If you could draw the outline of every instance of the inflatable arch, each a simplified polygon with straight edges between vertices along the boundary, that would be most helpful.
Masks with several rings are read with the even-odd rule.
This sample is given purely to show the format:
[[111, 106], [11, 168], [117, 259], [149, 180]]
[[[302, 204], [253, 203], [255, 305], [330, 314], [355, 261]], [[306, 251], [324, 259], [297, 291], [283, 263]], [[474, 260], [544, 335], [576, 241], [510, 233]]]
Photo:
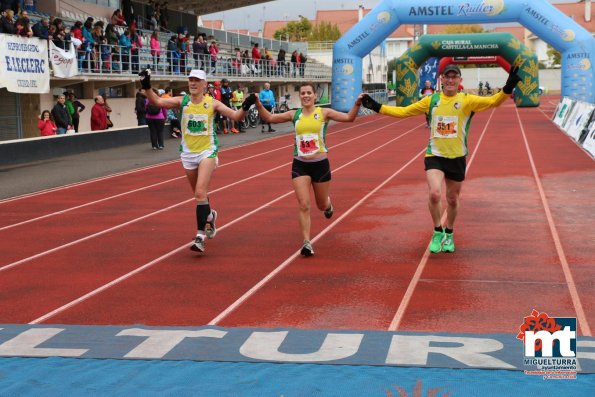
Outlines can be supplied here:
[[519, 72], [521, 80], [515, 90], [515, 103], [520, 107], [534, 107], [539, 105], [538, 60], [534, 53], [509, 33], [482, 33], [478, 34], [424, 35], [397, 60], [396, 67], [397, 80], [396, 95], [396, 103], [400, 106], [406, 106], [418, 100], [417, 70], [428, 57], [443, 57], [439, 65], [443, 65], [444, 57], [449, 58], [458, 55], [502, 55], [508, 64], [520, 67]]
[[[595, 61], [595, 40], [590, 33], [545, 0], [384, 0], [353, 27], [333, 46], [332, 108], [342, 111], [349, 111], [362, 88], [362, 58], [370, 52], [402, 24], [474, 24], [479, 23], [518, 22], [534, 33], [560, 52], [562, 56], [562, 96], [590, 103], [595, 103], [595, 72], [593, 68]], [[475, 55], [487, 55], [483, 51]], [[411, 64], [411, 68], [419, 66]]]

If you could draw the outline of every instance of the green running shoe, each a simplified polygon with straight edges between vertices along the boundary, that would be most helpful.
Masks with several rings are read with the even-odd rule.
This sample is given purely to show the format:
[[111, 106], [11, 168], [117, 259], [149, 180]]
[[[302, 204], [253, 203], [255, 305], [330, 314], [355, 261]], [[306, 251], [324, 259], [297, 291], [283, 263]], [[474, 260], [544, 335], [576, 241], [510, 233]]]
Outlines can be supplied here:
[[430, 252], [435, 253], [439, 253], [441, 250], [442, 241], [443, 241], [445, 237], [445, 233], [444, 232], [434, 231], [433, 234], [430, 245]]
[[445, 233], [445, 238], [442, 245], [442, 251], [445, 252], [449, 252], [451, 253], [455, 251], [455, 247], [454, 242], [453, 233]]

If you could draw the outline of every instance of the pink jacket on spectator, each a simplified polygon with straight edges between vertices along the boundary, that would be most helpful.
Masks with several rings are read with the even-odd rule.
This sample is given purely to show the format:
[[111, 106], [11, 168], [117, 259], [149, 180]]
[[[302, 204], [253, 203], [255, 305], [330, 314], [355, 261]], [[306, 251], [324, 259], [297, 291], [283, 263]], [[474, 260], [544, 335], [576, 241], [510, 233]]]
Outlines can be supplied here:
[[151, 55], [154, 56], [160, 56], [160, 44], [159, 40], [154, 38], [155, 37], [151, 37], [150, 41]]
[[218, 60], [217, 59], [217, 55], [219, 51], [219, 49], [216, 45], [212, 45], [209, 47], [209, 51], [211, 55], [211, 59], [214, 61]]
[[[147, 119], [162, 120], [166, 120], [167, 118], [167, 109], [163, 108], [161, 108], [161, 112], [157, 114], [153, 115], [148, 113], [148, 111], [145, 115], [146, 120]], [[149, 104], [149, 100], [145, 100], [145, 108], [147, 108]]]

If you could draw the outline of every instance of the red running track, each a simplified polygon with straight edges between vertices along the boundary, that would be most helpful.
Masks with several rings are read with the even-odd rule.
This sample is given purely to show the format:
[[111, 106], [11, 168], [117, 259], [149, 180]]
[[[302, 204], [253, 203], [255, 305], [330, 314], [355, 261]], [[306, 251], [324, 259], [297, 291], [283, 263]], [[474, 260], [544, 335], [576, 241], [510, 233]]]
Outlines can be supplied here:
[[590, 336], [594, 312], [593, 265], [595, 258], [595, 216], [589, 205], [594, 193], [595, 161], [549, 121], [554, 107], [516, 109], [510, 101], [497, 109], [475, 115], [471, 128], [469, 165], [456, 232], [457, 253], [429, 255], [427, 250], [431, 229], [422, 159], [428, 135], [422, 117], [403, 120], [374, 115], [331, 127], [328, 140], [333, 177], [331, 193], [336, 211], [331, 221], [313, 212], [312, 232], [316, 255], [310, 258], [299, 257], [300, 239], [296, 203], [290, 184], [291, 136], [278, 137], [220, 152], [221, 165], [213, 177], [210, 200], [219, 213], [217, 238], [208, 241], [205, 255], [187, 249], [195, 232], [194, 203], [179, 162], [172, 162], [0, 202], [0, 323], [194, 325], [215, 324], [228, 327], [281, 327], [483, 333], [515, 333], [523, 318], [535, 308], [559, 317], [578, 317], [580, 335]]

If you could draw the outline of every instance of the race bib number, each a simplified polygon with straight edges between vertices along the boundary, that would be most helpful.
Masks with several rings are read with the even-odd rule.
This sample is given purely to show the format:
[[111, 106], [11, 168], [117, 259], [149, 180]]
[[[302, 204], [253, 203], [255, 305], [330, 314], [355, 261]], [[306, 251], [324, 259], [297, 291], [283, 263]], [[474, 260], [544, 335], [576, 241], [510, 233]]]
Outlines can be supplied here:
[[436, 116], [433, 121], [433, 136], [436, 138], [457, 138], [458, 124], [458, 116]]
[[312, 155], [319, 152], [320, 148], [319, 139], [317, 134], [297, 134], [296, 137], [296, 142], [298, 150], [298, 156], [305, 156]]
[[204, 135], [208, 135], [208, 115], [204, 114], [185, 114], [184, 117], [184, 125], [183, 123], [184, 134], [193, 136]]

